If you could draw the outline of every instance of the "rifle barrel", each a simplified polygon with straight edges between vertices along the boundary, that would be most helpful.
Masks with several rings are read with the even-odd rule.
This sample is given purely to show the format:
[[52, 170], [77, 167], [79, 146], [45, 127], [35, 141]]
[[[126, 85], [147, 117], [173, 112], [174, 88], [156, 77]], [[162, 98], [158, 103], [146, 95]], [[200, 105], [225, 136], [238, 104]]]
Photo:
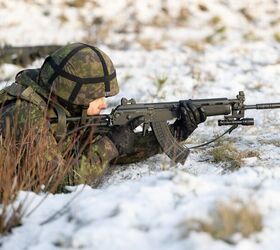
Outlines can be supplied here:
[[260, 104], [250, 105], [246, 105], [245, 104], [244, 109], [275, 109], [280, 108], [280, 103], [264, 103]]

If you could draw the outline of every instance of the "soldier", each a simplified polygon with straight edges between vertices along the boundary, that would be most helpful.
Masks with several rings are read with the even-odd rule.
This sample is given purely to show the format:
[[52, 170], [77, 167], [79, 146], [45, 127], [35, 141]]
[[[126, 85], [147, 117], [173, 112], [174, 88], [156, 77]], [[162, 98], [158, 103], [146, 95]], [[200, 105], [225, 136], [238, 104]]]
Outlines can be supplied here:
[[[2, 111], [1, 121], [2, 134], [6, 133], [7, 127], [15, 127], [19, 138], [26, 127], [34, 128], [42, 121], [50, 125], [49, 132], [49, 144], [56, 144], [62, 140], [66, 145], [75, 145], [71, 153], [76, 154], [78, 161], [68, 173], [68, 184], [86, 183], [91, 184], [102, 175], [109, 165], [130, 163], [140, 161], [161, 152], [160, 146], [151, 131], [145, 137], [133, 131], [141, 122], [141, 117], [126, 126], [116, 127], [105, 135], [94, 134], [94, 128], [80, 137], [77, 142], [70, 132], [74, 128], [66, 122], [66, 117], [77, 116], [85, 117], [98, 114], [107, 107], [105, 98], [116, 95], [119, 90], [115, 69], [109, 57], [101, 50], [90, 45], [79, 43], [73, 43], [60, 48], [46, 58], [40, 69], [29, 69], [21, 71], [16, 77], [15, 83], [0, 92], [0, 102], [4, 103]], [[204, 112], [200, 109], [196, 109], [191, 102], [183, 102], [180, 107], [181, 118], [176, 120], [170, 127], [176, 137], [179, 141], [186, 140], [199, 124], [206, 119]], [[52, 159], [64, 160], [54, 155]], [[62, 157], [63, 152], [54, 152]], [[11, 121], [17, 115], [16, 122]]]

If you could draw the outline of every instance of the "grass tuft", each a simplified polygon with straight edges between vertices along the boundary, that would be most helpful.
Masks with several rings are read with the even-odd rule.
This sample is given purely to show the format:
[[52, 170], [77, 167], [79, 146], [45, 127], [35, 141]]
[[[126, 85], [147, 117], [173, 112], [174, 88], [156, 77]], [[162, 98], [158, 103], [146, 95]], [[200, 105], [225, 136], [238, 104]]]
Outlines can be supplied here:
[[244, 238], [248, 238], [252, 235], [261, 231], [263, 227], [262, 216], [253, 202], [249, 203], [245, 203], [241, 201], [237, 200], [233, 200], [229, 202], [222, 202], [218, 203], [216, 207], [210, 212], [208, 220], [196, 219], [189, 219], [181, 224], [180, 225], [184, 237], [187, 237], [192, 231], [199, 232], [203, 232], [208, 233], [212, 237], [217, 240], [221, 240], [234, 245], [233, 237], [238, 235]]
[[58, 18], [59, 20], [62, 24], [63, 24], [67, 23], [69, 20], [67, 16], [63, 13], [61, 15], [60, 14]]
[[200, 41], [193, 40], [189, 40], [187, 41], [186, 41], [184, 45], [185, 45], [195, 51], [200, 53], [205, 51], [205, 43], [204, 43]]
[[156, 86], [158, 90], [158, 91], [162, 90], [162, 89], [166, 83], [168, 79], [168, 76], [164, 75], [158, 75], [153, 78], [153, 79]]
[[207, 6], [203, 4], [199, 3], [201, 4], [198, 4], [199, 11], [200, 9], [201, 11], [205, 12], [209, 11]]
[[227, 142], [221, 145], [217, 144], [215, 148], [210, 150], [209, 152], [213, 159], [214, 164], [215, 163], [225, 163], [229, 165], [228, 169], [232, 170], [240, 168], [244, 163], [244, 159], [251, 157], [259, 157], [260, 155], [261, 154], [257, 151], [253, 150], [239, 150], [235, 145], [233, 142]]
[[280, 32], [278, 32], [274, 34], [274, 39], [278, 42], [280, 43]]
[[87, 1], [85, 0], [68, 0], [67, 2], [66, 0], [66, 5], [71, 6], [69, 7], [80, 8], [84, 7]]

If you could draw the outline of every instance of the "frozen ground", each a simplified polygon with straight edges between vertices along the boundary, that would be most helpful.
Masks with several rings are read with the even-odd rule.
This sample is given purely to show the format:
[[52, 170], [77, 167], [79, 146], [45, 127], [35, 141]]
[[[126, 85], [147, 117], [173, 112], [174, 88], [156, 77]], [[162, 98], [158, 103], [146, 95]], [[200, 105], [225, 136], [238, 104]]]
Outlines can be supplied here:
[[[279, 249], [280, 219], [280, 161], [279, 110], [273, 111], [248, 111], [247, 117], [255, 117], [255, 126], [239, 128], [225, 137], [219, 145], [193, 150], [184, 166], [180, 165], [174, 166], [166, 156], [159, 155], [138, 164], [116, 167], [109, 176], [105, 176], [103, 185], [98, 189], [80, 186], [72, 188], [69, 194], [49, 195], [34, 213], [27, 214], [45, 196], [22, 192], [17, 200], [29, 199], [27, 211], [21, 227], [15, 228], [11, 234], [0, 239], [3, 249], [179, 249]], [[120, 94], [109, 102], [111, 108], [118, 103], [121, 97], [132, 97], [139, 101], [165, 101], [195, 98], [235, 97], [241, 89], [245, 92], [248, 104], [267, 102], [279, 102], [280, 54], [280, 1], [235, 0], [187, 1], [131, 1], [127, 0], [115, 1], [46, 1], [40, 0], [32, 1], [0, 0], [0, 44], [20, 45], [62, 43], [77, 41], [89, 41], [103, 48], [111, 57], [117, 69], [121, 90]], [[197, 129], [188, 141], [191, 145], [207, 141], [225, 130], [217, 126], [217, 118], [211, 118]], [[238, 168], [233, 168], [234, 161], [230, 160], [214, 162], [214, 149], [230, 143], [237, 152], [235, 161], [241, 160]], [[1, 78], [12, 82], [12, 77], [20, 68], [10, 65], [0, 67]], [[45, 221], [58, 211], [62, 211], [57, 218]], [[38, 67], [43, 61], [39, 60], [29, 67]], [[165, 82], [161, 87], [158, 81]]]

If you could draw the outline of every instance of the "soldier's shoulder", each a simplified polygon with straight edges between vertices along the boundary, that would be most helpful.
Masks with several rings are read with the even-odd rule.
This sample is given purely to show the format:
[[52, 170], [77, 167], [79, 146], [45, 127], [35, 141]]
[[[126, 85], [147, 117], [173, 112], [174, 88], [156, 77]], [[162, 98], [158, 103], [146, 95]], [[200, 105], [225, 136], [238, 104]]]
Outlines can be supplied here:
[[1, 127], [3, 131], [7, 126], [14, 126], [14, 124], [17, 124], [17, 129], [21, 129], [27, 125], [28, 123], [31, 127], [33, 123], [34, 124], [39, 123], [44, 117], [44, 113], [39, 107], [32, 103], [22, 100], [14, 100], [4, 105], [0, 112], [1, 123]]

